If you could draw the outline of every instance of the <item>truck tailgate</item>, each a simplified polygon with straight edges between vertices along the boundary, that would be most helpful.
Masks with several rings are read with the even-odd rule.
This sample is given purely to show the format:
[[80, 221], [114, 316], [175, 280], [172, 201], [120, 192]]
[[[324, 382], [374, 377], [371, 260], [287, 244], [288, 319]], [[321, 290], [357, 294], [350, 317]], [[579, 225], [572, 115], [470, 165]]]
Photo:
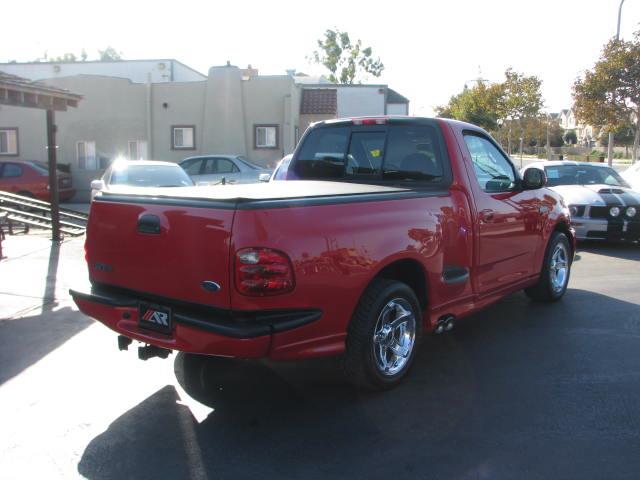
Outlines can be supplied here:
[[[161, 297], [229, 309], [230, 301], [230, 277], [229, 258], [230, 238], [234, 212], [234, 204], [230, 203], [228, 208], [203, 208], [177, 205], [137, 202], [96, 201], [92, 203], [87, 232], [87, 261], [91, 281]], [[220, 287], [216, 292], [216, 284]]]

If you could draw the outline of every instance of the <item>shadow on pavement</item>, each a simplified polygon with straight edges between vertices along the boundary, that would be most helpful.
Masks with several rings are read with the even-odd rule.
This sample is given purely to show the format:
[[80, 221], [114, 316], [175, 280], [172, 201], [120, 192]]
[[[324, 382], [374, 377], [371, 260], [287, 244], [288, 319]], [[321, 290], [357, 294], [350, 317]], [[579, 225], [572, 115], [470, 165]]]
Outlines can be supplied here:
[[49, 303], [43, 308], [44, 312], [36, 315], [22, 317], [10, 320], [0, 320], [0, 385], [20, 373], [63, 344], [69, 339], [90, 325], [92, 320], [70, 307], [66, 306], [53, 311], [55, 303]]
[[[640, 315], [637, 305], [583, 290], [570, 290], [564, 300], [554, 305], [531, 304], [523, 294], [516, 294], [463, 322], [449, 336], [426, 337], [412, 373], [398, 389], [384, 393], [359, 393], [347, 385], [339, 373], [339, 358], [289, 363], [243, 361], [179, 354], [174, 363], [177, 379], [189, 395], [214, 409], [201, 424], [179, 400], [175, 387], [167, 385], [114, 421], [105, 432], [93, 439], [86, 449], [78, 467], [79, 473], [91, 479], [110, 478], [447, 478], [476, 479], [515, 478], [634, 478], [640, 469], [640, 368], [637, 361], [640, 344]], [[610, 319], [604, 322], [601, 312], [608, 312]]]
[[591, 241], [583, 241], [578, 243], [577, 252], [587, 252], [600, 255], [612, 257], [629, 260], [640, 260], [640, 245], [633, 243], [615, 243]]

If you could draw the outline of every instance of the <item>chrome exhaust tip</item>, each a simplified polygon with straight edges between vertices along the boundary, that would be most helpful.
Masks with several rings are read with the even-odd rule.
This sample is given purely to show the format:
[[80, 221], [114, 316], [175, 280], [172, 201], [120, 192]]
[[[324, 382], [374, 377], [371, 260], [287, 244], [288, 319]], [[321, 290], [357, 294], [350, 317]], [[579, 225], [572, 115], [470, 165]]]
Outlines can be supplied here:
[[455, 321], [455, 317], [452, 315], [444, 315], [438, 319], [436, 328], [434, 330], [434, 334], [441, 334], [445, 332], [450, 332], [454, 327]]

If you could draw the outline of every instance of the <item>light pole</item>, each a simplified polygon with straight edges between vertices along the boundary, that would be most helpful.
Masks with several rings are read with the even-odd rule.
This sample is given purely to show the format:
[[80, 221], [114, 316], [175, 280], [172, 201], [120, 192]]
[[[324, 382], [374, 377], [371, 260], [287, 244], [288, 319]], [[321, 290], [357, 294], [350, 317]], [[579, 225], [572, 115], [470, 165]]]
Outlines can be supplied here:
[[[612, 167], [613, 157], [613, 153], [614, 133], [609, 131], [608, 142], [608, 148], [607, 152], [608, 154], [608, 165]], [[625, 0], [621, 0], [619, 7], [617, 25], [616, 41], [619, 41], [620, 31], [621, 13], [623, 4]]]

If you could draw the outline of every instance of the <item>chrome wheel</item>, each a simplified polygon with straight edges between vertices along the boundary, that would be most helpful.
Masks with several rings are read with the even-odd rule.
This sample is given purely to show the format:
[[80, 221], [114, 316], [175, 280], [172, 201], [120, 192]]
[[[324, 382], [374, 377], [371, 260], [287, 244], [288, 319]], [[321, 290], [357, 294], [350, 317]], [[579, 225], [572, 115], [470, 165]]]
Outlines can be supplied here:
[[396, 298], [389, 301], [384, 307], [378, 317], [373, 336], [373, 347], [376, 366], [380, 373], [386, 376], [393, 376], [402, 370], [408, 363], [415, 344], [416, 332], [416, 317], [410, 302], [403, 298]]
[[568, 278], [569, 270], [568, 253], [566, 247], [562, 243], [558, 243], [555, 248], [551, 257], [550, 274], [551, 286], [555, 293], [561, 292], [565, 288]]

